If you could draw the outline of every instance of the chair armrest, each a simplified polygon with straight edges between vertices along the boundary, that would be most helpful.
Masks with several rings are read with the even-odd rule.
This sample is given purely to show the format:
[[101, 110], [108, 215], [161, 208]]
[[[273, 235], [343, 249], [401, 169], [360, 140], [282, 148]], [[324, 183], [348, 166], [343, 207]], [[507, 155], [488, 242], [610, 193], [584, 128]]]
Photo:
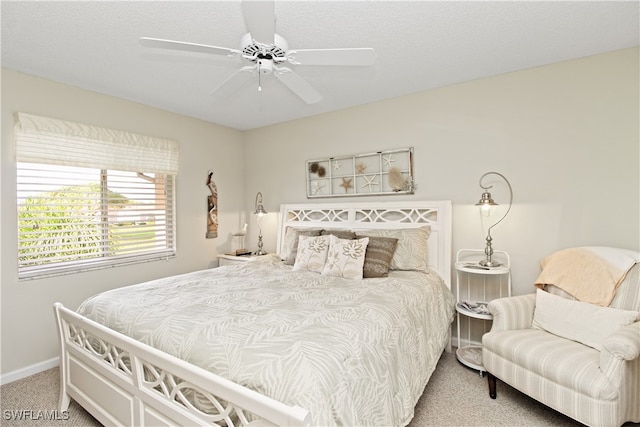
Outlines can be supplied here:
[[640, 322], [636, 322], [620, 329], [605, 339], [602, 344], [603, 350], [608, 352], [619, 359], [630, 360], [637, 359], [640, 355]]
[[640, 322], [637, 322], [620, 329], [605, 339], [602, 344], [602, 349], [600, 353], [600, 369], [614, 387], [622, 390], [622, 394], [627, 395], [628, 401], [637, 401], [640, 396], [640, 391], [637, 386], [637, 375], [640, 370]]
[[491, 331], [495, 331], [521, 329], [531, 328], [535, 306], [536, 294], [528, 294], [523, 295], [501, 298], [490, 301], [487, 307], [493, 317], [493, 321]]

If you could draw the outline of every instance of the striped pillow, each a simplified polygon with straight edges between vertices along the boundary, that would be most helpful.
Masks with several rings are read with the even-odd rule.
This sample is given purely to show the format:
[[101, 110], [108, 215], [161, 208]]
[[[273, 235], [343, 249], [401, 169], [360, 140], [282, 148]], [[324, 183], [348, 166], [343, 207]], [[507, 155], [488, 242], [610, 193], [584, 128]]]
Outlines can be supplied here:
[[363, 278], [372, 278], [387, 277], [390, 269], [391, 262], [397, 246], [398, 240], [397, 238], [385, 237], [369, 237], [369, 242], [366, 249], [365, 257], [363, 267]]

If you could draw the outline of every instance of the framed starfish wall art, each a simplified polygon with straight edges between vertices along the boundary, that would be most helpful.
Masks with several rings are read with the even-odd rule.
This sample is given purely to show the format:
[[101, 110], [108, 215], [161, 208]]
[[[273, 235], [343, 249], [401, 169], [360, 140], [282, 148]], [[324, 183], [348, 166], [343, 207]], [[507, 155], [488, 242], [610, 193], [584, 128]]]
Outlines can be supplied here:
[[354, 155], [306, 160], [307, 198], [400, 194], [413, 194], [415, 189], [413, 173], [413, 147]]

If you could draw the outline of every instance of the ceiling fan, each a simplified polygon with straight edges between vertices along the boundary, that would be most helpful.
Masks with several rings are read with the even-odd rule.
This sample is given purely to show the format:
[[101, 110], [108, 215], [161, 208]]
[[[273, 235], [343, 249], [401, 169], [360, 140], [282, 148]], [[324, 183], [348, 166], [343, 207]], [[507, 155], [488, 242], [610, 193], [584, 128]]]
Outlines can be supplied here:
[[212, 91], [212, 95], [223, 97], [230, 95], [240, 88], [244, 83], [258, 75], [258, 91], [261, 91], [261, 76], [273, 75], [289, 89], [308, 104], [316, 103], [322, 100], [322, 95], [306, 81], [292, 70], [288, 65], [299, 66], [313, 65], [324, 66], [370, 66], [376, 62], [376, 54], [373, 48], [302, 49], [290, 50], [287, 41], [275, 32], [275, 7], [274, 0], [244, 0], [241, 5], [248, 32], [240, 40], [240, 49], [229, 48], [171, 40], [145, 37], [140, 37], [140, 43], [146, 47], [195, 52], [237, 58], [245, 64]]

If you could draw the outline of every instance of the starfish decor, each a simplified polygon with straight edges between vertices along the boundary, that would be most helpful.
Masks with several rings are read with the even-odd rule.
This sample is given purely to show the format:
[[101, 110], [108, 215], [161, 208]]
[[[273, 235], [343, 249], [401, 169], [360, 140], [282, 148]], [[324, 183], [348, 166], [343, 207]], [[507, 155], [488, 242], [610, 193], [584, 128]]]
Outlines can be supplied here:
[[312, 183], [312, 192], [313, 194], [317, 194], [326, 186], [320, 181], [315, 181], [313, 182]]
[[343, 182], [339, 185], [345, 189], [345, 193], [347, 193], [349, 188], [353, 188], [352, 181], [354, 180], [351, 178], [344, 178], [343, 176], [342, 181]]
[[372, 175], [370, 176], [364, 175], [363, 178], [364, 178], [366, 182], [362, 185], [362, 188], [369, 187], [369, 191], [371, 192], [372, 190], [372, 186], [374, 185], [378, 185], [379, 183], [375, 181], [376, 175]]
[[383, 156], [385, 166], [391, 167], [391, 164], [396, 161], [396, 160], [392, 158], [392, 154], [387, 154], [389, 155]]

